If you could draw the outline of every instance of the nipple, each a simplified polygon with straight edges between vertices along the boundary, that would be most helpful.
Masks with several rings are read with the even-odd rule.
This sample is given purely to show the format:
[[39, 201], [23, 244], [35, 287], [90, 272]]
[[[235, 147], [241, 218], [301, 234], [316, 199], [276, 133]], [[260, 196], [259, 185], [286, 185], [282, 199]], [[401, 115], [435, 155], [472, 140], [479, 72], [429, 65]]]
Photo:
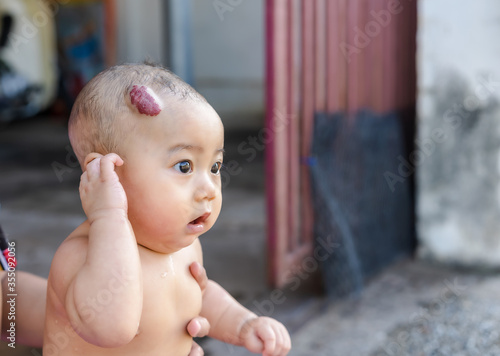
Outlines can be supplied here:
[[150, 116], [157, 116], [161, 111], [160, 100], [151, 88], [143, 86], [134, 85], [130, 93], [130, 101], [132, 105], [136, 107], [139, 113]]

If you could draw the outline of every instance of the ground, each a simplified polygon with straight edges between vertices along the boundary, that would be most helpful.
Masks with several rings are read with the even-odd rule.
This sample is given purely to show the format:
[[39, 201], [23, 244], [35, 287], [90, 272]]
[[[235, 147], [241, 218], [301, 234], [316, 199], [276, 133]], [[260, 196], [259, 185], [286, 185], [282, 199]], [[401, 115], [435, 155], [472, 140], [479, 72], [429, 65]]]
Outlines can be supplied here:
[[[219, 220], [214, 229], [202, 237], [205, 263], [210, 277], [219, 282], [240, 301], [258, 313], [270, 315], [284, 322], [292, 333], [292, 356], [307, 356], [456, 355], [499, 355], [500, 305], [497, 301], [500, 290], [500, 278], [494, 272], [464, 271], [409, 258], [392, 265], [371, 280], [358, 298], [330, 301], [320, 295], [307, 292], [308, 281], [304, 281], [300, 293], [285, 289], [278, 303], [273, 302], [273, 290], [266, 286], [264, 170], [261, 154], [249, 162], [237, 152], [237, 145], [253, 133], [230, 133], [227, 142], [227, 161], [236, 160], [241, 171], [230, 175], [230, 181], [224, 189], [224, 206]], [[58, 245], [84, 218], [79, 202], [77, 187], [80, 172], [70, 151], [64, 121], [47, 118], [37, 118], [0, 128], [0, 222], [10, 239], [15, 242], [19, 268], [47, 278], [52, 257]], [[201, 341], [207, 355], [251, 355], [244, 350], [205, 339]], [[14, 351], [2, 343], [0, 347], [0, 355], [38, 355], [40, 351], [18, 345]]]

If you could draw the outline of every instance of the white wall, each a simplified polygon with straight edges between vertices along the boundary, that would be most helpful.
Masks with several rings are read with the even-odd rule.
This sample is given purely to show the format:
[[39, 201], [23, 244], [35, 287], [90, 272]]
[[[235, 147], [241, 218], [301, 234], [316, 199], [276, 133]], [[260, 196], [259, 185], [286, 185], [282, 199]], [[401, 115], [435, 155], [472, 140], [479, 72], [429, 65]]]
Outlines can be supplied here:
[[[192, 0], [193, 17], [193, 55], [194, 83], [197, 89], [201, 92], [220, 114], [227, 128], [260, 128], [263, 124], [264, 100], [264, 48], [265, 44], [264, 9], [264, 0], [222, 0], [218, 2], [210, 0]], [[216, 5], [222, 3], [228, 5], [221, 7]]]
[[119, 63], [126, 62], [139, 62], [146, 59], [150, 59], [156, 62], [162, 62], [164, 59], [165, 47], [164, 14], [162, 4], [163, 0], [148, 0], [144, 1], [130, 0], [117, 0], [117, 30], [118, 40], [117, 59]]
[[457, 1], [453, 0], [419, 0], [418, 54], [418, 136], [416, 152], [420, 158], [411, 163], [417, 166], [417, 227], [421, 256], [446, 262], [479, 267], [500, 267], [500, 109], [498, 105], [500, 101], [500, 21], [500, 3], [496, 0]]

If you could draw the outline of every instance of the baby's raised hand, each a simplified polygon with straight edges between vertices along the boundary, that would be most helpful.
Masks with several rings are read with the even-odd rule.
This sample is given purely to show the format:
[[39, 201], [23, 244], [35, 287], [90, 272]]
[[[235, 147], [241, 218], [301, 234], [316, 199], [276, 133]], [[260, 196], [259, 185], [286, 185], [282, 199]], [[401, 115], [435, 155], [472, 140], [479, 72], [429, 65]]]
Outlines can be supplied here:
[[282, 356], [287, 355], [291, 348], [291, 342], [289, 334], [285, 327], [281, 323], [274, 319], [267, 317], [255, 317], [245, 322], [240, 331], [240, 343], [250, 351], [256, 353], [262, 353], [263, 356]]
[[87, 164], [85, 172], [81, 176], [80, 186], [79, 190], [83, 209], [91, 223], [98, 218], [104, 216], [110, 212], [115, 211], [127, 214], [127, 198], [124, 190], [115, 171], [115, 166], [119, 166], [123, 165], [123, 161], [116, 153], [111, 153], [104, 156], [97, 157]]

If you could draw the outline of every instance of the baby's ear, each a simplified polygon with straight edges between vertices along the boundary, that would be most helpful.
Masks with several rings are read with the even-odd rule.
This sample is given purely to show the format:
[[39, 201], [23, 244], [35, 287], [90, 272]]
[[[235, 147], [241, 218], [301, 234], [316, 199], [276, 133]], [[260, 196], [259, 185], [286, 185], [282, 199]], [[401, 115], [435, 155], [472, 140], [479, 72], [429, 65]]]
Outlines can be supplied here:
[[87, 155], [84, 161], [83, 167], [83, 171], [85, 172], [88, 164], [92, 161], [97, 158], [103, 157], [103, 155], [99, 153], [93, 152]]

